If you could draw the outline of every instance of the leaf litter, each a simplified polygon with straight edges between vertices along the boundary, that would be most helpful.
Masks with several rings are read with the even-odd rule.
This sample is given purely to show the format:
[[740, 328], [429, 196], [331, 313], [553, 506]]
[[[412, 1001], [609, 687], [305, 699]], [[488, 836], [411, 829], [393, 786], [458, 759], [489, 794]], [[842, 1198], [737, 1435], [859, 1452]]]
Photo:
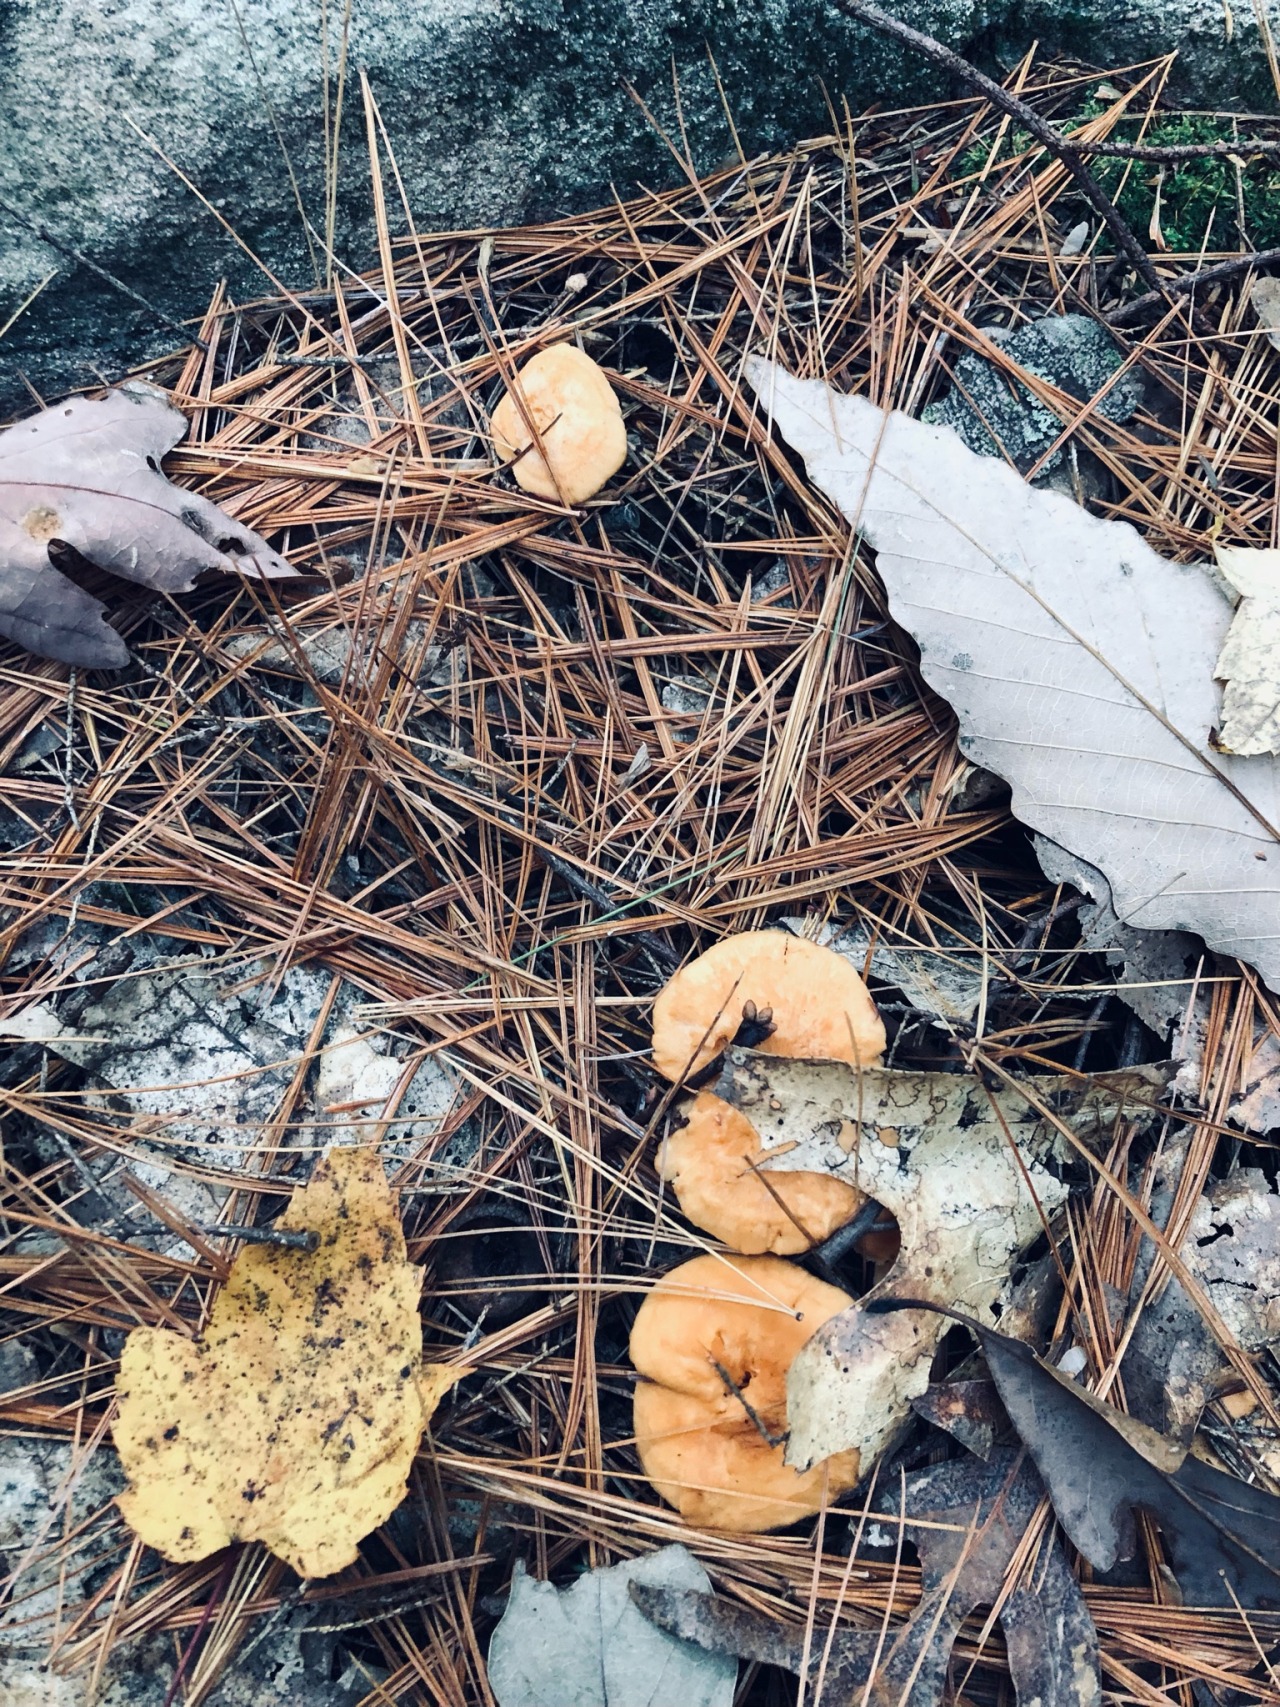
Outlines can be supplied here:
[[[1105, 1571], [1138, 1555], [1138, 1512], [1156, 1520], [1180, 1591], [1189, 1606], [1280, 1609], [1280, 1497], [1227, 1474], [1169, 1442], [1162, 1435], [1092, 1395], [1048, 1364], [1024, 1343], [956, 1314], [978, 1339], [1001, 1402], [1039, 1470], [1061, 1526], [1073, 1544], [1096, 1569]], [[892, 1300], [886, 1307], [911, 1309], [910, 1301]]]
[[[912, 1398], [924, 1391], [944, 1319], [875, 1313], [873, 1303], [887, 1297], [924, 1297], [989, 1318], [1007, 1287], [1015, 1258], [1038, 1237], [1068, 1195], [1058, 1129], [1014, 1087], [989, 1088], [967, 1075], [871, 1068], [858, 1072], [842, 1063], [785, 1060], [734, 1048], [728, 1054], [715, 1093], [750, 1117], [762, 1139], [766, 1169], [802, 1169], [845, 1179], [894, 1215], [901, 1233], [901, 1253], [885, 1279], [817, 1332], [791, 1363], [787, 1385], [788, 1461], [804, 1468], [839, 1451], [859, 1451], [865, 1474], [910, 1415]], [[1083, 1136], [1105, 1135], [1124, 1110], [1154, 1112], [1164, 1077], [1154, 1069], [1087, 1078], [1045, 1077], [1036, 1082], [1038, 1100]]]
[[[403, 1506], [361, 1548], [361, 1578], [384, 1609], [410, 1570], [413, 1606], [339, 1639], [386, 1693], [484, 1701], [487, 1628], [519, 1555], [552, 1581], [671, 1541], [674, 1519], [637, 1480], [624, 1343], [636, 1296], [699, 1247], [650, 1170], [662, 1120], [642, 1058], [649, 1000], [672, 966], [735, 931], [809, 912], [907, 951], [937, 947], [939, 919], [977, 950], [980, 1006], [949, 1033], [892, 1015], [894, 1062], [932, 1072], [969, 1054], [1016, 1075], [1132, 1065], [1158, 1050], [1111, 993], [1116, 971], [1082, 943], [1069, 902], [1037, 879], [1001, 794], [980, 793], [884, 604], [871, 562], [760, 421], [737, 377], [766, 326], [781, 364], [915, 415], [949, 390], [959, 350], [974, 350], [1057, 419], [1067, 452], [1055, 472], [1102, 517], [1131, 521], [1165, 559], [1203, 559], [1206, 533], [1267, 547], [1275, 518], [1275, 357], [1249, 310], [1247, 272], [1205, 285], [1216, 339], [1192, 337], [1182, 316], [1138, 305], [1124, 271], [1060, 253], [1083, 212], [1059, 161], [1018, 141], [983, 102], [854, 119], [848, 141], [827, 139], [569, 224], [487, 235], [392, 234], [383, 267], [302, 299], [212, 300], [196, 348], [153, 370], [192, 424], [165, 466], [314, 575], [306, 602], [267, 616], [248, 587], [222, 582], [130, 610], [134, 665], [107, 684], [21, 658], [0, 684], [0, 946], [5, 1014], [72, 993], [84, 925], [110, 947], [169, 931], [185, 950], [350, 980], [405, 1051], [457, 1070], [480, 1141], [459, 1155], [451, 1195], [422, 1193], [452, 1135], [415, 1132], [400, 1161], [410, 1251], [432, 1266], [463, 1236], [477, 1254], [465, 1286], [430, 1295], [423, 1317], [433, 1359], [470, 1344], [478, 1368]], [[185, 1255], [119, 1240], [91, 1209], [81, 1169], [149, 1142], [141, 1104], [122, 1123], [93, 1074], [30, 1041], [0, 1065], [5, 1082], [5, 1331], [38, 1351], [40, 1380], [2, 1398], [7, 1431], [68, 1439], [98, 1457], [119, 1339], [137, 1323], [198, 1326], [224, 1266], [207, 1243]], [[255, 1544], [197, 1565], [167, 1565], [133, 1541], [107, 1508], [90, 1583], [39, 1627], [59, 1684], [83, 1692], [112, 1657], [142, 1654], [170, 1692], [176, 1643], [189, 1702], [245, 1688], [292, 1582], [285, 1566]], [[619, 390], [631, 447], [624, 474], [579, 518], [548, 514], [497, 475], [483, 435], [505, 372], [564, 335], [580, 339]], [[858, 1494], [801, 1532], [754, 1538], [680, 1530], [719, 1588], [794, 1631], [896, 1629], [918, 1597], [918, 1568], [859, 1543]], [[1277, 1700], [1257, 1653], [1258, 1619], [1175, 1604], [1163, 1591], [1158, 1536], [1146, 1525], [1128, 1587], [1085, 1581], [1108, 1683], [1131, 1699], [1177, 1698], [1210, 1683]], [[1051, 1223], [1063, 1319], [1090, 1367], [1106, 1368], [1140, 1230], [1109, 1178], [1142, 1195], [1147, 1141], [1119, 1123], [1111, 1163]], [[1251, 973], [1209, 961], [1199, 1082], [1190, 1108], [1185, 1198], [1236, 1157], [1223, 1124], [1271, 1002]], [[1147, 395], [1131, 425], [1057, 391], [982, 333], [1084, 304], [1108, 318]], [[313, 1143], [316, 1049], [298, 1035], [276, 1102], [244, 1131], [234, 1214], [261, 1220]], [[955, 1642], [952, 1673], [968, 1699], [1007, 1690], [1004, 1652], [973, 1619]], [[1123, 75], [1083, 134], [1128, 136], [1157, 109], [1145, 74]], [[1022, 93], [1055, 122], [1077, 112], [1079, 69], [1028, 61]], [[462, 1225], [466, 1213], [501, 1207], [511, 1232], [480, 1247]], [[1202, 1428], [1225, 1453], [1244, 1428], [1213, 1399]], [[517, 1305], [501, 1329], [483, 1311], [496, 1286]], [[665, 706], [663, 685], [677, 675], [701, 691]], [[300, 1608], [324, 1616], [324, 1585], [302, 1588]], [[1162, 273], [1202, 263], [1162, 254]]]
[[955, 1460], [903, 1478], [902, 1487], [881, 1494], [875, 1510], [895, 1522], [919, 1552], [922, 1595], [901, 1627], [890, 1631], [815, 1631], [812, 1636], [711, 1595], [637, 1583], [630, 1592], [640, 1609], [663, 1629], [715, 1652], [777, 1665], [804, 1678], [820, 1700], [862, 1702], [868, 1707], [937, 1707], [946, 1697], [953, 1649], [967, 1618], [980, 1605], [998, 1606], [1017, 1702], [1025, 1707], [1096, 1707], [1101, 1700], [1097, 1631], [1056, 1536], [1051, 1531], [1009, 1577], [1044, 1494], [1039, 1478], [1014, 1452], [1002, 1448], [984, 1465]]

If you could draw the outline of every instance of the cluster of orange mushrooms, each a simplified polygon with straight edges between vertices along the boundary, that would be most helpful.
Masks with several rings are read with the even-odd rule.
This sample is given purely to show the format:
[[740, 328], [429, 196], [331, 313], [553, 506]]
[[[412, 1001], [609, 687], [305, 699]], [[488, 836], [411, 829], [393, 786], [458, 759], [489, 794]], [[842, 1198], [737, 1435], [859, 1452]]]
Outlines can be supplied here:
[[[810, 1250], [852, 1219], [864, 1200], [851, 1185], [821, 1173], [761, 1171], [762, 1147], [756, 1129], [739, 1110], [704, 1090], [682, 1107], [683, 1123], [666, 1138], [658, 1164], [688, 1220], [737, 1254], [699, 1256], [663, 1276], [641, 1305], [632, 1330], [629, 1353], [639, 1374], [634, 1413], [636, 1443], [643, 1470], [658, 1492], [691, 1524], [754, 1533], [796, 1522], [857, 1483], [860, 1454], [844, 1451], [800, 1473], [784, 1462], [787, 1372], [795, 1355], [826, 1321], [852, 1304], [849, 1295], [784, 1259]], [[653, 1057], [657, 1069], [675, 1085], [694, 1080], [744, 1029], [762, 1051], [786, 1057], [843, 1061], [862, 1069], [881, 1061], [885, 1030], [862, 978], [842, 954], [782, 931], [761, 930], [728, 937], [676, 974], [654, 1004]], [[492, 414], [494, 448], [522, 490], [566, 506], [585, 503], [622, 467], [628, 446], [619, 402], [605, 373], [579, 347], [562, 343], [537, 353], [520, 370]]]
[[[806, 1252], [851, 1220], [864, 1201], [855, 1188], [821, 1173], [760, 1171], [761, 1139], [743, 1113], [703, 1090], [682, 1109], [686, 1120], [663, 1144], [657, 1164], [687, 1219], [739, 1255], [702, 1254], [663, 1276], [639, 1309], [629, 1342], [632, 1361], [642, 1377], [635, 1394], [635, 1439], [643, 1470], [658, 1492], [692, 1524], [740, 1532], [762, 1531], [798, 1521], [854, 1485], [860, 1472], [857, 1452], [840, 1453], [802, 1473], [784, 1463], [787, 1368], [802, 1346], [853, 1299], [784, 1258]], [[673, 1084], [695, 1078], [743, 1031], [760, 1051], [788, 1057], [845, 1061], [862, 1069], [879, 1063], [885, 1046], [885, 1030], [861, 976], [842, 954], [778, 930], [761, 930], [728, 937], [677, 973], [657, 998], [653, 1020], [653, 1061]]]

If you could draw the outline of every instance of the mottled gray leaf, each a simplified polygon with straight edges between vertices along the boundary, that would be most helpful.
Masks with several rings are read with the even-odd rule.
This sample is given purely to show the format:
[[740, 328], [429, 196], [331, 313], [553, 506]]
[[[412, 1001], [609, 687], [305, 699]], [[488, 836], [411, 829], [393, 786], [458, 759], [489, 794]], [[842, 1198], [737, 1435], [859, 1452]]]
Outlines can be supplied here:
[[1128, 524], [1098, 520], [1060, 494], [1032, 489], [1001, 461], [973, 454], [950, 432], [793, 377], [771, 362], [753, 357], [745, 370], [779, 432], [804, 459], [810, 477], [875, 548], [893, 615], [917, 640], [926, 680], [956, 708], [965, 753], [1009, 782], [1018, 818], [1104, 871], [1119, 918], [1143, 928], [1193, 930], [1214, 949], [1246, 959], [1280, 990], [1280, 769], [1272, 755], [1246, 758], [1214, 752], [1210, 737], [1222, 714], [1214, 668], [1232, 618], [1231, 602], [1207, 567], [1164, 562]]
[[215, 570], [258, 578], [286, 577], [296, 573], [258, 534], [236, 522], [203, 497], [172, 485], [159, 470], [160, 459], [186, 434], [187, 421], [156, 388], [132, 382], [96, 400], [77, 396], [0, 432], [0, 632], [34, 653], [77, 665], [120, 668], [129, 658], [124, 641], [105, 621], [102, 606], [54, 567], [59, 558], [80, 558], [95, 567], [163, 592], [186, 591], [200, 573]]
[[685, 1595], [711, 1587], [705, 1571], [685, 1548], [674, 1544], [637, 1560], [589, 1572], [565, 1590], [532, 1578], [517, 1563], [509, 1604], [492, 1637], [488, 1661], [489, 1683], [501, 1707], [674, 1707], [732, 1707], [737, 1672], [736, 1659], [707, 1651], [657, 1628], [642, 1615], [628, 1592], [632, 1582]]
[[[896, 1264], [870, 1293], [821, 1327], [792, 1362], [787, 1380], [788, 1462], [803, 1468], [840, 1451], [857, 1450], [864, 1476], [909, 1415], [912, 1400], [926, 1389], [932, 1355], [945, 1324], [941, 1317], [874, 1314], [866, 1305], [889, 1296], [923, 1298], [991, 1319], [1016, 1259], [1067, 1197], [1061, 1135], [1019, 1088], [987, 1088], [973, 1076], [873, 1068], [859, 1072], [843, 1063], [786, 1059], [731, 1047], [714, 1093], [741, 1110], [759, 1133], [767, 1167], [830, 1173], [868, 1194], [898, 1219], [902, 1243]], [[1151, 1110], [1165, 1081], [1160, 1069], [1142, 1068], [1096, 1077], [1050, 1075], [1033, 1082], [1037, 1100], [1084, 1137], [1105, 1137], [1120, 1110]]]

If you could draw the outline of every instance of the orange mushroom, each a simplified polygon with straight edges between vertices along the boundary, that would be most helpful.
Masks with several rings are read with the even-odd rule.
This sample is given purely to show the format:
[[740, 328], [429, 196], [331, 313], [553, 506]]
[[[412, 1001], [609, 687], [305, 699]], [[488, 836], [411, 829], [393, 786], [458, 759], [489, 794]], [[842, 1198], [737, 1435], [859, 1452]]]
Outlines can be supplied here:
[[663, 1275], [639, 1309], [630, 1338], [631, 1360], [643, 1378], [636, 1388], [634, 1418], [636, 1444], [644, 1474], [662, 1496], [691, 1524], [740, 1532], [758, 1532], [787, 1525], [812, 1514], [857, 1483], [859, 1453], [842, 1452], [802, 1472], [784, 1464], [787, 1371], [795, 1355], [828, 1319], [851, 1306], [849, 1295], [772, 1256], [742, 1257], [731, 1261], [704, 1254]]
[[659, 1173], [673, 1187], [682, 1212], [694, 1225], [738, 1251], [749, 1254], [793, 1255], [809, 1250], [851, 1219], [864, 1200], [863, 1194], [846, 1182], [821, 1173], [771, 1171], [763, 1174], [757, 1166], [763, 1152], [756, 1129], [742, 1112], [705, 1091], [685, 1107], [687, 1123], [669, 1134], [657, 1157]]
[[[508, 390], [492, 413], [495, 448], [504, 461], [513, 459], [512, 471], [519, 487], [537, 496], [572, 505], [583, 503], [600, 489], [625, 461], [627, 442], [619, 401], [602, 368], [573, 344], [560, 344], [537, 353], [517, 372], [514, 390]], [[537, 444], [529, 422], [537, 428]]]
[[[746, 1024], [754, 1044], [769, 1054], [842, 1060], [866, 1067], [878, 1062], [886, 1043], [883, 1025], [857, 969], [835, 951], [781, 932], [765, 930], [731, 935], [676, 973], [655, 1002], [653, 1041], [655, 1065], [670, 1079], [683, 1079], [711, 1062]], [[757, 1169], [762, 1153], [759, 1137], [746, 1116], [705, 1091], [684, 1108], [688, 1123], [672, 1132], [659, 1152], [658, 1165], [688, 1219], [738, 1252], [789, 1255], [809, 1250], [851, 1219], [865, 1199], [852, 1185], [823, 1173]]]
[[754, 1045], [764, 1052], [796, 1058], [839, 1060], [861, 1068], [878, 1063], [887, 1042], [883, 1024], [862, 978], [844, 955], [808, 940], [779, 931], [761, 930], [728, 936], [677, 972], [656, 999], [653, 1018], [653, 1055], [658, 1070], [671, 1081], [689, 1078], [711, 1062], [734, 1039], [745, 1019], [764, 1034]]

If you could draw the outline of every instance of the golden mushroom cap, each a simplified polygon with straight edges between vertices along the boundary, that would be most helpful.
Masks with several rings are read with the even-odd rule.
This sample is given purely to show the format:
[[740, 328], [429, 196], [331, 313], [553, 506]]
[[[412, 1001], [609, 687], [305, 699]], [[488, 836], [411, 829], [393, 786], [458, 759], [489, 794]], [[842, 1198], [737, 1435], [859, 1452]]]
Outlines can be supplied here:
[[728, 936], [677, 972], [657, 997], [653, 1015], [653, 1058], [658, 1071], [673, 1081], [684, 1079], [708, 1064], [733, 1040], [744, 1018], [744, 1011], [770, 1015], [774, 1031], [757, 1046], [764, 1052], [795, 1058], [838, 1060], [862, 1067], [878, 1064], [886, 1043], [884, 1027], [862, 977], [844, 956], [831, 949], [781, 931], [759, 930]]
[[[514, 381], [523, 401], [524, 413], [511, 389], [506, 392], [491, 415], [496, 450], [504, 462], [516, 458], [511, 469], [519, 487], [537, 496], [572, 505], [583, 503], [597, 492], [623, 464], [628, 447], [619, 401], [604, 371], [574, 344], [560, 344], [539, 352], [520, 369]], [[542, 448], [538, 450], [527, 417], [535, 423]]]
[[715, 1366], [719, 1364], [775, 1440], [786, 1431], [786, 1374], [797, 1352], [827, 1320], [850, 1306], [850, 1296], [771, 1255], [725, 1259], [701, 1255], [664, 1275], [641, 1305], [631, 1332], [630, 1355], [643, 1379], [636, 1388], [634, 1416], [636, 1444], [644, 1473], [659, 1493], [691, 1524], [740, 1532], [758, 1532], [787, 1525], [813, 1513], [857, 1483], [858, 1453], [841, 1453], [801, 1473], [785, 1464], [783, 1444], [770, 1445]]
[[800, 1171], [760, 1173], [756, 1166], [762, 1154], [758, 1132], [743, 1113], [708, 1092], [702, 1092], [685, 1107], [687, 1123], [671, 1132], [658, 1153], [659, 1174], [672, 1185], [683, 1213], [694, 1225], [741, 1253], [792, 1255], [809, 1250], [851, 1219], [865, 1198], [856, 1188], [827, 1174]]

